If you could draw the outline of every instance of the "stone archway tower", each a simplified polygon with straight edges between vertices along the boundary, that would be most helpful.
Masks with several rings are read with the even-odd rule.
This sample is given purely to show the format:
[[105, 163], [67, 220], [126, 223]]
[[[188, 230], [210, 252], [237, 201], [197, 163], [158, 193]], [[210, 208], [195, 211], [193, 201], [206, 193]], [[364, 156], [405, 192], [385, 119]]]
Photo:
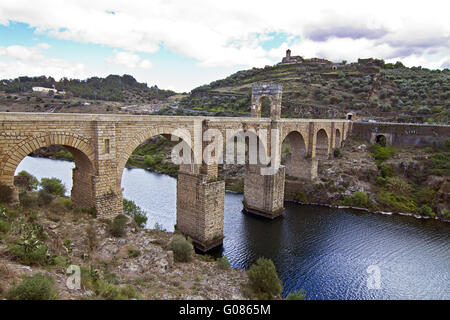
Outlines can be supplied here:
[[259, 118], [261, 117], [261, 101], [263, 97], [269, 98], [271, 102], [270, 113], [270, 118], [273, 120], [279, 120], [281, 116], [282, 87], [282, 84], [274, 84], [263, 83], [252, 86], [251, 112], [251, 116]]

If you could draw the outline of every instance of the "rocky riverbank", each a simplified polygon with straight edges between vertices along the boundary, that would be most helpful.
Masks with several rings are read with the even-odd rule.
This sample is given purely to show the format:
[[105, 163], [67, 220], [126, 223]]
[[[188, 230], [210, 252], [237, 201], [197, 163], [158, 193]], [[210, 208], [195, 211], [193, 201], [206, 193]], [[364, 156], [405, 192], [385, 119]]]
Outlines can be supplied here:
[[[12, 286], [21, 282], [22, 277], [37, 274], [43, 274], [52, 278], [58, 299], [114, 299], [118, 298], [143, 299], [245, 299], [242, 288], [248, 281], [246, 271], [220, 267], [220, 263], [210, 257], [195, 254], [191, 262], [175, 262], [173, 252], [168, 249], [174, 234], [160, 230], [150, 230], [139, 228], [129, 216], [125, 225], [125, 235], [121, 237], [113, 237], [109, 231], [109, 223], [95, 218], [90, 214], [77, 209], [70, 209], [57, 200], [47, 208], [13, 209], [2, 210], [3, 214], [8, 216], [4, 221], [5, 228], [0, 232], [0, 296], [6, 297]], [[46, 248], [44, 255], [24, 264], [23, 257], [12, 253], [18, 248], [29, 248], [29, 241], [39, 241], [42, 248]], [[70, 265], [79, 266], [81, 271], [81, 289], [69, 289], [66, 283], [68, 276], [65, 272]]]
[[350, 137], [334, 158], [320, 161], [318, 171], [318, 178], [311, 181], [286, 179], [286, 200], [291, 200], [307, 204], [317, 204], [338, 207], [347, 207], [362, 208], [371, 212], [392, 213], [438, 219], [444, 221], [450, 221], [450, 210], [449, 206], [450, 190], [450, 177], [448, 173], [448, 147], [409, 147], [397, 148], [374, 146], [370, 146], [365, 141]]

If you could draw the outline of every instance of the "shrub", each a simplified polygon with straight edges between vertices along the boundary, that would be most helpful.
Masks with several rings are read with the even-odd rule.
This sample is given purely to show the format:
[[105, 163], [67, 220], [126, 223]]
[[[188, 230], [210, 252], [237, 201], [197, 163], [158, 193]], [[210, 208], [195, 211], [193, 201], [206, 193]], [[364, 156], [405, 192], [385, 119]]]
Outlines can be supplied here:
[[421, 206], [419, 210], [420, 214], [427, 216], [435, 217], [435, 213], [433, 212], [432, 208], [425, 204]]
[[49, 276], [39, 273], [31, 276], [23, 276], [23, 280], [20, 284], [15, 285], [9, 290], [7, 294], [7, 298], [11, 300], [53, 300], [57, 298], [57, 293], [54, 287], [54, 280]]
[[230, 264], [228, 259], [227, 256], [223, 256], [223, 257], [217, 259], [217, 262], [219, 269], [227, 270], [230, 269]]
[[29, 190], [35, 190], [38, 188], [39, 184], [39, 182], [37, 178], [31, 174], [24, 170], [23, 170], [18, 173], [19, 176], [23, 176], [27, 177], [27, 182]]
[[60, 179], [56, 178], [42, 178], [40, 184], [41, 185], [42, 189], [51, 194], [59, 196], [64, 196], [66, 189], [64, 185]]
[[384, 187], [386, 183], [386, 179], [382, 177], [378, 176], [377, 176], [375, 180], [375, 185], [379, 187]]
[[38, 193], [37, 201], [40, 207], [41, 206], [45, 206], [49, 205], [54, 199], [56, 197], [44, 189], [40, 189]]
[[174, 253], [174, 257], [175, 261], [180, 262], [189, 262], [192, 260], [194, 252], [193, 246], [191, 242], [190, 242], [185, 238], [181, 236], [175, 236], [172, 240], [169, 245], [170, 251], [171, 249]]
[[10, 229], [10, 223], [8, 221], [4, 220], [0, 220], [0, 233], [7, 233]]
[[424, 187], [420, 188], [419, 187], [415, 193], [415, 196], [416, 202], [418, 206], [421, 206], [425, 204], [431, 204], [436, 195], [436, 191], [430, 188]]
[[291, 291], [285, 299], [286, 300], [304, 300], [306, 296], [306, 295], [305, 291], [302, 289], [297, 291], [292, 292]]
[[117, 215], [109, 225], [109, 230], [112, 236], [117, 237], [121, 237], [125, 236], [126, 232], [125, 228], [127, 221], [128, 220], [126, 216], [122, 214], [118, 215], [118, 217]]
[[39, 202], [35, 193], [23, 192], [22, 191], [19, 195], [19, 199], [21, 206], [23, 206], [25, 208], [29, 208], [34, 206]]
[[398, 212], [409, 212], [413, 213], [417, 211], [417, 207], [414, 201], [404, 196], [394, 194], [393, 192], [382, 191], [377, 194], [377, 201], [385, 208]]
[[341, 149], [339, 148], [335, 148], [334, 151], [334, 157], [338, 158], [341, 157], [342, 153]]
[[36, 264], [45, 265], [50, 261], [51, 257], [50, 251], [43, 241], [48, 238], [42, 226], [38, 224], [23, 224], [18, 227], [21, 230], [20, 234], [15, 241], [8, 246], [8, 250], [9, 254], [19, 261], [27, 265]]
[[366, 208], [368, 205], [368, 197], [366, 193], [364, 192], [359, 191], [353, 193], [352, 196], [348, 196], [344, 197], [344, 200], [340, 201], [340, 205], [356, 207], [362, 208]]
[[299, 191], [296, 195], [296, 199], [300, 202], [304, 203], [308, 202], [307, 197], [305, 193], [306, 192]]
[[277, 274], [276, 269], [273, 263], [270, 259], [260, 257], [249, 269], [247, 273], [249, 280], [249, 286], [252, 291], [257, 299], [271, 299], [280, 294], [282, 289], [281, 281], [279, 279]]
[[0, 203], [2, 203], [6, 204], [12, 202], [13, 189], [9, 186], [1, 182], [0, 183]]
[[73, 206], [71, 198], [59, 197], [58, 196], [57, 200], [60, 205], [64, 206], [65, 209], [70, 210], [74, 207]]
[[391, 157], [394, 151], [395, 150], [391, 147], [384, 147], [379, 144], [375, 144], [370, 147], [370, 150], [375, 159], [378, 160], [382, 161], [386, 160], [390, 157]]
[[411, 193], [412, 189], [412, 187], [409, 183], [405, 178], [396, 176], [397, 177], [391, 177], [387, 178], [386, 183], [386, 188], [390, 191], [400, 195], [407, 196]]
[[128, 257], [131, 258], [139, 257], [141, 255], [141, 251], [137, 249], [133, 249], [129, 248], [128, 251]]
[[393, 169], [391, 165], [385, 164], [384, 163], [380, 165], [379, 169], [381, 173], [382, 177], [387, 178], [385, 177], [390, 177], [394, 175]]
[[135, 202], [131, 200], [123, 199], [123, 213], [132, 217], [136, 223], [139, 227], [144, 227], [146, 224], [148, 219], [146, 215], [145, 211], [135, 204]]

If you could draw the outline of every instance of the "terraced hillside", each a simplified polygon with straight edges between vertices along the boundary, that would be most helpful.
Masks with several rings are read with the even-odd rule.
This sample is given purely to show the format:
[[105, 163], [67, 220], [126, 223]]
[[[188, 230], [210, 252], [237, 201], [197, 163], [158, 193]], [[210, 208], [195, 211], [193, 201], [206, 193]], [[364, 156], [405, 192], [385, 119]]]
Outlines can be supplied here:
[[240, 71], [227, 77], [193, 89], [188, 97], [181, 100], [181, 106], [186, 110], [219, 115], [244, 115], [249, 113], [251, 89], [253, 84], [263, 82], [274, 82], [283, 84], [282, 117], [320, 118], [340, 118], [350, 111], [355, 112], [359, 117], [402, 122], [425, 122], [448, 123], [450, 111], [450, 70], [431, 70], [419, 67], [407, 68], [399, 62], [395, 64], [385, 64], [383, 60], [373, 59], [360, 59], [358, 63], [346, 64], [347, 63], [316, 62], [312, 61], [294, 64], [277, 65]]

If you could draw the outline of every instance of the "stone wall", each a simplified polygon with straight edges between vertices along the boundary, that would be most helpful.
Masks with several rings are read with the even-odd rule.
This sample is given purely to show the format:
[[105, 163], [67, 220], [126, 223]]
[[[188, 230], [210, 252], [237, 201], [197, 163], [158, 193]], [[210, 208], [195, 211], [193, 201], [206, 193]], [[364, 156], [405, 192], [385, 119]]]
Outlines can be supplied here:
[[406, 146], [410, 145], [417, 146], [424, 146], [436, 144], [442, 145], [444, 141], [450, 137], [450, 126], [442, 125], [405, 124], [395, 123], [376, 123], [354, 122], [352, 129], [352, 135], [360, 137], [372, 143], [376, 142], [376, 137], [380, 135], [384, 135], [389, 144], [400, 146]]

